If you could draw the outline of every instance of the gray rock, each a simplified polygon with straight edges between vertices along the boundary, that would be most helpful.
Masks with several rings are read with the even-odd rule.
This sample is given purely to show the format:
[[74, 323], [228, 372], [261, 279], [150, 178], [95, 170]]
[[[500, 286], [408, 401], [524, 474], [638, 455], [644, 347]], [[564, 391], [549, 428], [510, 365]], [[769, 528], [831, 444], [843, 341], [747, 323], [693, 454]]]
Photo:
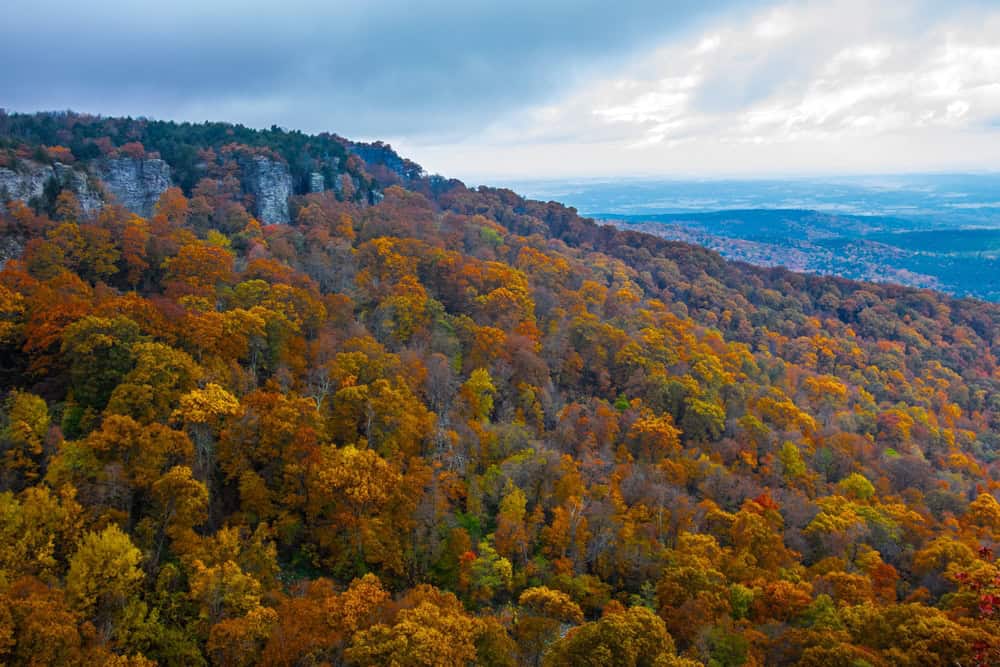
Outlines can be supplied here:
[[162, 159], [143, 159], [123, 157], [105, 160], [98, 164], [98, 171], [109, 192], [117, 202], [136, 214], [148, 218], [152, 216], [156, 205], [162, 193], [171, 186], [170, 167]]
[[413, 180], [422, 176], [424, 172], [420, 165], [402, 157], [393, 150], [391, 146], [382, 142], [367, 143], [355, 142], [346, 142], [347, 149], [360, 157], [369, 165], [382, 165], [397, 175], [404, 181]]
[[33, 198], [43, 196], [46, 184], [53, 178], [58, 180], [64, 189], [68, 189], [76, 195], [84, 213], [88, 215], [95, 213], [103, 206], [102, 192], [99, 184], [94, 182], [84, 170], [58, 162], [51, 166], [25, 161], [17, 171], [0, 167], [0, 201], [19, 200], [27, 202]]
[[6, 235], [0, 238], [0, 270], [12, 259], [19, 258], [23, 250], [23, 240], [10, 235]]
[[[165, 161], [158, 159], [114, 158], [91, 163], [91, 171], [101, 179], [94, 178], [83, 166], [73, 166], [57, 163], [51, 166], [24, 160], [17, 170], [0, 167], [0, 205], [9, 200], [27, 201], [44, 194], [46, 184], [53, 178], [76, 195], [85, 214], [94, 214], [112, 199], [139, 215], [150, 218], [162, 193], [171, 186], [170, 167]], [[241, 163], [243, 191], [254, 195], [254, 215], [265, 224], [287, 224], [290, 218], [288, 199], [293, 193], [293, 181], [287, 164], [262, 156], [252, 156]], [[320, 192], [325, 189], [324, 176], [318, 172], [312, 172], [309, 181], [310, 191]], [[341, 185], [335, 181], [334, 187]]]
[[62, 185], [64, 189], [68, 189], [75, 194], [85, 215], [90, 215], [100, 210], [104, 204], [103, 192], [99, 184], [93, 182], [86, 172], [58, 162], [54, 166], [55, 175]]
[[[43, 196], [47, 182], [57, 178], [62, 186], [75, 194], [84, 213], [89, 216], [99, 210], [102, 205], [100, 185], [92, 182], [87, 173], [61, 163], [50, 166], [24, 160], [17, 171], [0, 167], [0, 211], [6, 211], [5, 203], [14, 200], [27, 202], [34, 198]], [[5, 234], [0, 237], [0, 270], [10, 261], [20, 256], [24, 247], [24, 239], [15, 234]]]
[[35, 197], [43, 195], [45, 185], [54, 175], [53, 167], [31, 163], [23, 163], [27, 167], [16, 171], [5, 168], [0, 168], [0, 201], [20, 200], [26, 202]]
[[312, 193], [322, 193], [325, 189], [325, 180], [322, 173], [313, 171], [309, 175], [309, 191]]
[[289, 220], [289, 210], [288, 199], [292, 194], [292, 179], [287, 164], [275, 161], [263, 156], [257, 155], [244, 162], [242, 166], [244, 190], [254, 195], [255, 201], [255, 215], [264, 224], [287, 224]]

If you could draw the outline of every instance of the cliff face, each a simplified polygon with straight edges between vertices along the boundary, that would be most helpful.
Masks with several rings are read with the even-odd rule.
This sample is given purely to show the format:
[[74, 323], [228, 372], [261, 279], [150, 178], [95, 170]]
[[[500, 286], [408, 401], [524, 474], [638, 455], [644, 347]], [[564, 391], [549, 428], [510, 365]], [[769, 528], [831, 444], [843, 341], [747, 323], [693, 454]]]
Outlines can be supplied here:
[[9, 260], [20, 257], [24, 247], [23, 239], [12, 236], [8, 234], [0, 237], [0, 270], [4, 267]]
[[[0, 207], [6, 198], [32, 201], [49, 210], [60, 189], [74, 191], [83, 209], [92, 213], [112, 201], [146, 218], [152, 215], [159, 197], [171, 186], [180, 186], [190, 198], [203, 178], [223, 178], [230, 173], [240, 180], [239, 192], [233, 192], [233, 182], [226, 185], [235, 200], [248, 204], [249, 212], [266, 224], [290, 222], [289, 196], [330, 192], [330, 196], [358, 203], [377, 203], [385, 187], [408, 184], [424, 176], [419, 165], [398, 155], [389, 144], [353, 142], [333, 134], [306, 135], [277, 128], [258, 130], [222, 123], [208, 123], [197, 126], [141, 119], [97, 119], [73, 113], [0, 114]], [[123, 148], [123, 140], [142, 146], [144, 152]], [[69, 153], [40, 151], [44, 146], [60, 146]], [[164, 156], [153, 158], [129, 157], [125, 155]], [[100, 144], [95, 144], [95, 136], [102, 133]]]
[[104, 204], [104, 193], [100, 183], [92, 179], [85, 171], [58, 162], [53, 165], [55, 177], [61, 184], [64, 189], [68, 189], [76, 195], [84, 214], [90, 215], [100, 210]]
[[[26, 161], [16, 170], [0, 167], [0, 207], [7, 200], [29, 201], [44, 196], [48, 183], [55, 181], [64, 189], [72, 191], [79, 199], [82, 210], [87, 214], [95, 213], [112, 199], [134, 213], [150, 218], [162, 193], [172, 185], [170, 165], [160, 159], [143, 159], [122, 157], [101, 160], [90, 164], [90, 172], [83, 166], [71, 166], [60, 163], [49, 165]], [[289, 197], [293, 195], [293, 179], [286, 164], [263, 156], [252, 156], [242, 164], [242, 189], [255, 197], [254, 215], [266, 224], [284, 224], [289, 222]], [[325, 187], [323, 174], [313, 173], [310, 177], [309, 189], [320, 193]]]
[[0, 201], [16, 200], [27, 201], [35, 197], [39, 197], [43, 194], [45, 185], [54, 174], [52, 167], [39, 165], [33, 165], [28, 170], [20, 171], [15, 171], [5, 168], [0, 168]]
[[293, 193], [293, 181], [287, 165], [257, 154], [242, 164], [243, 178], [242, 185], [244, 190], [254, 195], [255, 201], [255, 215], [264, 224], [287, 224], [289, 220], [289, 210], [288, 199]]
[[314, 193], [319, 193], [325, 191], [325, 180], [322, 173], [313, 171], [309, 175], [309, 192]]
[[144, 217], [150, 217], [161, 194], [171, 186], [170, 168], [165, 161], [158, 159], [114, 158], [99, 163], [98, 171], [109, 193], [122, 205], [131, 211]]
[[18, 171], [0, 167], [0, 203], [9, 200], [19, 200], [27, 202], [34, 198], [43, 196], [47, 183], [54, 180], [58, 182], [62, 188], [70, 190], [76, 195], [83, 211], [88, 214], [95, 212], [101, 208], [103, 201], [100, 185], [93, 181], [86, 172], [58, 162], [51, 166], [26, 161]]
[[420, 178], [423, 173], [422, 167], [418, 164], [401, 156], [393, 150], [391, 146], [382, 142], [367, 143], [355, 142], [346, 142], [347, 149], [358, 156], [369, 165], [381, 165], [396, 175], [404, 182]]
[[[86, 173], [64, 164], [45, 165], [34, 162], [22, 162], [18, 171], [0, 167], [0, 211], [4, 208], [6, 201], [17, 200], [28, 202], [33, 199], [44, 197], [48, 183], [58, 182], [61, 188], [67, 189], [75, 194], [84, 213], [89, 215], [99, 210], [103, 204], [100, 184], [92, 181]], [[5, 234], [0, 237], [0, 270], [11, 259], [19, 257], [24, 248], [24, 239], [15, 235]]]

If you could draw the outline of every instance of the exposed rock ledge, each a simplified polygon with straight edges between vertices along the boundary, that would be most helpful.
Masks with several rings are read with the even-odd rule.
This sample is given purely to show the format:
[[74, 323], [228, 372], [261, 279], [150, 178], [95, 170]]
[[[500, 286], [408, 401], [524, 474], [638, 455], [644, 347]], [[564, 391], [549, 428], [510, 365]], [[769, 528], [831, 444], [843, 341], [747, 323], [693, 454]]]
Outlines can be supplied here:
[[244, 190], [254, 195], [256, 217], [265, 224], [288, 224], [290, 217], [288, 199], [293, 193], [293, 180], [287, 165], [264, 156], [256, 155], [242, 163], [243, 185]]
[[62, 186], [75, 194], [84, 213], [88, 214], [98, 211], [103, 205], [102, 192], [99, 184], [92, 182], [87, 173], [58, 162], [51, 166], [32, 162], [25, 162], [23, 168], [16, 171], [0, 167], [0, 203], [15, 199], [27, 202], [36, 197], [41, 197], [45, 191], [46, 184], [53, 179], [57, 180]]
[[[97, 212], [106, 202], [114, 200], [132, 212], [147, 218], [151, 216], [162, 193], [172, 185], [170, 167], [163, 159], [121, 157], [99, 160], [90, 164], [90, 172], [82, 165], [71, 166], [57, 162], [50, 166], [31, 161], [23, 161], [17, 170], [0, 167], [0, 207], [5, 201], [17, 199], [26, 202], [44, 195], [48, 183], [54, 179], [65, 189], [72, 191], [79, 199], [82, 210], [87, 214]], [[287, 164], [258, 154], [242, 162], [242, 186], [244, 191], [254, 196], [254, 215], [266, 224], [287, 224], [290, 218], [288, 198], [293, 194], [293, 180]], [[310, 189], [321, 191], [324, 186], [322, 174], [311, 174]]]
[[147, 218], [152, 215], [161, 194], [171, 186], [170, 167], [161, 159], [143, 159], [123, 157], [105, 160], [98, 163], [98, 171], [108, 191], [119, 203], [132, 212]]

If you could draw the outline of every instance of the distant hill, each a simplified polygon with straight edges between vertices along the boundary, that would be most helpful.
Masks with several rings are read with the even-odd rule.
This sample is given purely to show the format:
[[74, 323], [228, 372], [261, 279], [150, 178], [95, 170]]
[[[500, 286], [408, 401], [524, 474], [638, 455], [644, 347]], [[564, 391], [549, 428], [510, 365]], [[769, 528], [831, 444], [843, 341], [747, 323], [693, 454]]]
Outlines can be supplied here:
[[938, 228], [944, 223], [890, 216], [864, 216], [791, 209], [758, 209], [694, 213], [677, 213], [646, 215], [599, 214], [594, 216], [626, 228], [637, 229], [670, 239], [695, 243], [713, 249], [728, 258], [765, 266], [782, 266], [795, 270], [866, 280], [934, 288], [960, 296], [973, 296], [990, 300], [1000, 300], [1000, 229]]

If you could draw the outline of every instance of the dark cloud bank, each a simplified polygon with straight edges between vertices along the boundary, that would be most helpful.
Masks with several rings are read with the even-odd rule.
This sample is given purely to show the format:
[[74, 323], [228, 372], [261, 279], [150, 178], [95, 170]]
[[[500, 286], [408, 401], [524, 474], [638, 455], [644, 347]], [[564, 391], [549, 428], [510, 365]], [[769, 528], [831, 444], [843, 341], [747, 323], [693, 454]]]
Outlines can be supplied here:
[[71, 108], [82, 111], [196, 120], [233, 120], [260, 127], [275, 123], [310, 131], [329, 130], [360, 137], [472, 134], [509, 109], [544, 100], [599, 70], [611, 70], [635, 51], [680, 31], [694, 28], [711, 13], [752, 4], [747, 0], [706, 3], [702, 0], [646, 0], [618, 3], [579, 0], [484, 2], [432, 1], [425, 2], [293, 1], [262, 3], [179, 0], [171, 3], [50, 0], [12, 0], [0, 29], [0, 106], [21, 111]]

